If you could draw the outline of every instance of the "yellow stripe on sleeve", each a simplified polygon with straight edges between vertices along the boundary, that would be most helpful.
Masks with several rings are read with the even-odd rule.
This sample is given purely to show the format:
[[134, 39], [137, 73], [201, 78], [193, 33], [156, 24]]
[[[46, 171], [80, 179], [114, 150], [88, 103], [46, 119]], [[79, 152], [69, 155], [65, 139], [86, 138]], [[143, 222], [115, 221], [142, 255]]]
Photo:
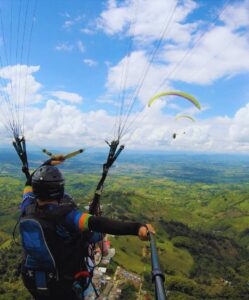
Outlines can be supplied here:
[[79, 225], [80, 231], [84, 231], [88, 230], [88, 220], [91, 216], [91, 215], [87, 213], [83, 213], [79, 220]]
[[31, 192], [33, 192], [32, 187], [30, 186], [25, 186], [23, 193], [24, 194]]

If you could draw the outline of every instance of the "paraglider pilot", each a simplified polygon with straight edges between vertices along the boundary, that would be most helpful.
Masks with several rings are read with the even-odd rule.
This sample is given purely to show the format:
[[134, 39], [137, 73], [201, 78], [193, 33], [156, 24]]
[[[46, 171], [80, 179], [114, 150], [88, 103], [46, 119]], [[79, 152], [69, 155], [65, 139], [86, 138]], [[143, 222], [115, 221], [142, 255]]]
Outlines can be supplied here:
[[155, 233], [154, 228], [149, 224], [142, 224], [138, 222], [123, 222], [100, 216], [93, 216], [88, 213], [78, 210], [73, 203], [66, 203], [61, 200], [64, 194], [64, 179], [62, 174], [55, 165], [62, 163], [64, 159], [63, 155], [56, 155], [38, 168], [33, 174], [26, 184], [23, 195], [23, 201], [21, 205], [22, 216], [19, 225], [24, 255], [22, 265], [22, 278], [25, 286], [36, 300], [69, 300], [84, 299], [84, 290], [86, 290], [91, 280], [91, 275], [86, 265], [86, 257], [88, 256], [89, 244], [97, 242], [101, 239], [103, 233], [107, 233], [115, 235], [133, 235], [137, 236], [142, 240], [148, 240], [148, 232]]

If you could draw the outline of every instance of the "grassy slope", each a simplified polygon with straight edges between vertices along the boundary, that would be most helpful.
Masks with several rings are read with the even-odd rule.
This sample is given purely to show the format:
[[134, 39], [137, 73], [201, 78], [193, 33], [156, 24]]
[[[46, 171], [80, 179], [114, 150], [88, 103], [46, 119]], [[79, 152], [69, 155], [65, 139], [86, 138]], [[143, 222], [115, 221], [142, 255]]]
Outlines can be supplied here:
[[[247, 245], [248, 239], [245, 232], [248, 228], [249, 194], [249, 187], [248, 183], [236, 184], [197, 183], [175, 182], [165, 178], [145, 177], [138, 173], [134, 176], [117, 176], [108, 178], [103, 196], [104, 209], [106, 214], [113, 217], [134, 220], [139, 219], [143, 222], [150, 222], [154, 224], [157, 230], [157, 238], [161, 264], [168, 275], [169, 282], [174, 282], [174, 277], [179, 275], [181, 279], [187, 279], [198, 261], [197, 257], [187, 247], [179, 246], [179, 235], [172, 238], [159, 221], [177, 221], [188, 225], [191, 230], [206, 231], [217, 236], [225, 236], [233, 239], [241, 245]], [[0, 182], [1, 208], [0, 223], [1, 227], [0, 234], [0, 247], [4, 247], [6, 244], [17, 215], [17, 206], [22, 187], [21, 180], [1, 177]], [[143, 272], [144, 268], [150, 269], [149, 257], [142, 257], [142, 251], [143, 243], [134, 237], [124, 237], [111, 240], [117, 251], [115, 261], [132, 271]], [[74, 195], [82, 207], [87, 204], [90, 199], [99, 176], [93, 175], [67, 173], [67, 179], [68, 185], [67, 190]], [[211, 292], [219, 290], [221, 285], [217, 284], [218, 276], [212, 278], [211, 286], [207, 284], [198, 283], [200, 287], [204, 286], [205, 290]], [[189, 238], [192, 243], [197, 243], [189, 232], [184, 238]], [[228, 245], [228, 253], [233, 248]], [[195, 284], [196, 279], [188, 279]]]

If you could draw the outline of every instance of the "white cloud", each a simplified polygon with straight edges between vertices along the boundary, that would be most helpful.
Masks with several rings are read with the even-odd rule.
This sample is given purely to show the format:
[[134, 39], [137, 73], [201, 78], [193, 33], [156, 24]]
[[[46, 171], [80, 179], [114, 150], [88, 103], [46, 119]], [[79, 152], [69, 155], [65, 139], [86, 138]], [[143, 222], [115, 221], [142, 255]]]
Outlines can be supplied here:
[[[128, 57], [124, 57], [115, 65], [108, 65], [107, 95], [100, 96], [95, 102], [117, 106], [117, 94], [125, 83], [127, 99], [123, 108], [126, 110], [133, 93], [148, 69], [139, 96], [143, 107], [153, 95], [162, 78], [176, 70], [166, 82], [164, 90], [172, 88], [173, 83], [171, 79], [202, 84], [209, 84], [218, 79], [224, 77], [232, 76], [249, 70], [248, 37], [241, 28], [248, 26], [246, 17], [247, 6], [238, 4], [228, 7], [221, 16], [221, 21], [219, 25], [207, 26], [204, 21], [188, 22], [190, 13], [197, 9], [196, 1], [179, 1], [173, 18], [161, 47], [154, 62], [149, 67], [149, 59], [152, 47], [151, 41], [156, 42], [160, 37], [160, 33], [174, 8], [176, 1], [154, 0], [129, 0], [123, 2], [111, 0], [98, 21], [98, 25], [108, 34], [116, 34], [135, 37], [133, 50]], [[201, 114], [197, 115], [195, 123], [183, 119], [176, 121], [174, 116], [168, 115], [168, 108], [175, 109], [174, 113], [182, 113], [197, 114], [190, 104], [184, 111], [180, 102], [176, 104], [169, 99], [159, 100], [150, 109], [144, 108], [144, 113], [138, 114], [132, 112], [126, 124], [124, 140], [129, 148], [144, 148], [156, 150], [175, 150], [233, 152], [249, 151], [249, 104], [241, 108], [231, 117], [223, 116], [202, 120]], [[40, 67], [20, 67], [22, 75], [28, 74], [28, 87], [30, 93], [25, 121], [27, 130], [27, 137], [38, 143], [46, 140], [47, 145], [64, 146], [76, 147], [101, 145], [105, 147], [104, 140], [113, 138], [113, 127], [117, 118], [104, 110], [94, 110], [86, 112], [82, 112], [77, 104], [83, 101], [82, 96], [60, 90], [51, 92], [49, 96], [39, 94], [42, 85], [34, 79], [34, 73], [38, 71]], [[59, 45], [58, 51], [84, 50], [84, 45], [82, 41], [76, 39], [74, 45], [63, 43]], [[14, 70], [10, 68], [5, 70], [0, 70], [0, 75], [7, 80], [11, 79], [13, 86], [18, 87], [18, 82]], [[191, 53], [178, 69], [178, 63], [203, 33], [204, 35]], [[134, 16], [135, 3], [144, 10], [138, 9], [137, 24], [134, 32], [129, 25]], [[97, 62], [86, 57], [83, 62], [90, 66], [95, 66]], [[6, 81], [5, 91], [11, 94], [11, 83]], [[68, 18], [67, 28], [73, 27], [72, 18]], [[40, 101], [39, 107], [30, 105]], [[172, 133], [176, 133], [176, 139], [172, 138]], [[206, 34], [202, 28], [208, 29]], [[5, 130], [0, 125], [0, 131]], [[15, 89], [12, 93], [14, 98]], [[120, 119], [125, 122], [124, 118]]]
[[67, 42], [59, 43], [55, 48], [55, 50], [59, 51], [70, 52], [74, 50], [74, 49], [78, 49], [81, 53], [84, 53], [85, 51], [85, 47], [82, 41], [80, 40], [78, 40], [75, 44], [71, 44]]
[[72, 103], [77, 104], [82, 103], [83, 99], [82, 96], [79, 95], [75, 93], [71, 93], [63, 91], [53, 91], [55, 92], [51, 92], [51, 95], [61, 100], [62, 100]]
[[96, 103], [106, 104], [110, 104], [110, 105], [118, 107], [120, 106], [119, 103], [115, 102], [117, 101], [112, 100], [112, 96], [110, 94], [109, 98], [108, 96], [98, 98], [97, 100], [96, 98]]
[[91, 35], [95, 33], [94, 30], [87, 28], [84, 28], [80, 29], [80, 32], [88, 35]]
[[[134, 90], [142, 83], [137, 96], [145, 104], [156, 92], [169, 89], [175, 81], [205, 85], [209, 85], [221, 78], [230, 78], [238, 74], [249, 72], [249, 42], [247, 33], [238, 29], [248, 26], [249, 0], [241, 1], [232, 5], [227, 5], [220, 15], [221, 23], [209, 22], [202, 20], [197, 20], [190, 23], [186, 21], [191, 13], [199, 8], [195, 2], [190, 0], [181, 2], [160, 0], [152, 1], [147, 0], [118, 2], [114, 0], [108, 2], [107, 8], [102, 12], [97, 25], [108, 34], [134, 35], [132, 52], [124, 57], [115, 65], [110, 66], [106, 86], [110, 92], [119, 92], [120, 86], [129, 91]], [[162, 24], [169, 24], [164, 20], [169, 20], [176, 4], [176, 10], [157, 54], [151, 63], [151, 54], [153, 49], [151, 41], [159, 40]], [[137, 14], [134, 31], [129, 27], [136, 9], [137, 3]]]
[[246, 106], [237, 111], [233, 120], [233, 122], [229, 130], [229, 135], [231, 139], [239, 144], [242, 144], [243, 148], [246, 144], [248, 151], [249, 149], [249, 102]]
[[62, 17], [69, 18], [71, 17], [69, 13], [67, 12], [62, 13], [60, 14]]
[[85, 47], [82, 41], [78, 40], [77, 42], [77, 46], [80, 52], [83, 53], [85, 52]]
[[25, 117], [25, 108], [34, 104], [41, 102], [42, 98], [41, 94], [38, 93], [42, 87], [40, 83], [36, 81], [33, 74], [39, 71], [40, 67], [38, 66], [14, 65], [16, 66], [10, 66], [4, 67], [0, 69], [0, 76], [1, 80], [0, 91], [0, 120], [5, 126], [9, 127], [11, 121], [15, 120], [15, 123], [12, 122], [11, 126], [15, 126], [15, 128], [17, 124], [23, 125]]
[[236, 2], [228, 6], [224, 12], [221, 16], [221, 20], [225, 22], [231, 29], [236, 30], [240, 28], [247, 27], [249, 26], [249, 19], [248, 15], [249, 9], [249, 1], [245, 0], [245, 1]]
[[73, 20], [66, 20], [63, 25], [64, 28], [69, 29], [74, 25], [74, 24]]
[[81, 23], [81, 22], [84, 18], [86, 16], [82, 15], [79, 15], [75, 17], [72, 17], [67, 13], [62, 16], [66, 18], [65, 22], [64, 20], [63, 28], [68, 31], [69, 31], [75, 26]]
[[[42, 146], [61, 146], [63, 141], [63, 146], [77, 147], [88, 146], [86, 147], [97, 146], [105, 146], [104, 141], [107, 137], [108, 132], [113, 128], [114, 117], [109, 116], [105, 111], [101, 110], [84, 113], [72, 105], [66, 104], [62, 102], [59, 103], [51, 99], [49, 99], [43, 109], [29, 109], [28, 111], [26, 123], [27, 123], [27, 129], [26, 134], [28, 139], [38, 144], [42, 140], [45, 144]], [[102, 130], [104, 126], [106, 130]]]
[[[157, 91], [158, 83], [161, 82], [163, 72], [164, 68], [160, 65], [153, 64], [149, 66], [148, 59], [144, 51], [133, 51], [129, 57], [124, 57], [116, 66], [110, 67], [106, 86], [110, 91], [115, 92], [120, 92], [120, 87], [128, 90], [136, 90], [139, 97], [143, 104], [147, 104], [150, 98], [154, 96]], [[171, 87], [167, 82], [164, 86], [164, 90]], [[134, 93], [130, 93], [132, 99]], [[141, 86], [141, 89], [138, 88]]]
[[13, 65], [15, 66], [9, 66], [1, 68], [0, 71], [1, 84], [0, 89], [2, 91], [1, 96], [5, 99], [14, 102], [16, 106], [20, 106], [21, 108], [24, 104], [32, 104], [37, 103], [41, 100], [41, 96], [38, 93], [42, 86], [40, 83], [35, 80], [33, 73], [40, 71], [40, 66]]
[[[186, 151], [223, 152], [248, 153], [249, 147], [249, 103], [237, 111], [234, 116], [229, 118], [227, 116], [211, 118], [204, 120], [197, 118], [195, 123], [188, 120], [181, 119], [176, 121], [174, 117], [162, 114], [161, 110], [157, 108], [149, 114], [145, 115], [144, 119], [140, 118], [135, 126], [130, 130], [131, 135], [127, 134], [129, 144], [134, 148], [138, 147], [150, 149], [173, 150]], [[176, 139], [171, 138], [173, 133], [176, 133]]]
[[[198, 118], [195, 123], [188, 120], [183, 119], [176, 121], [174, 116], [164, 115], [161, 110], [164, 101], [150, 109], [146, 108], [144, 114], [138, 115], [133, 124], [135, 114], [131, 115], [126, 125], [129, 129], [123, 140], [129, 149], [176, 150], [214, 152], [243, 152], [248, 151], [249, 147], [249, 103], [244, 107], [238, 110], [236, 114], [231, 118], [224, 116], [202, 120]], [[26, 127], [26, 132], [27, 140], [39, 144], [41, 140], [47, 142], [42, 146], [60, 146], [63, 140], [63, 146], [78, 147], [105, 146], [104, 139], [112, 140], [113, 136], [113, 127], [117, 118], [108, 114], [106, 111], [102, 110], [83, 112], [73, 104], [69, 104], [64, 102], [59, 102], [52, 99], [47, 100], [42, 108], [28, 106], [25, 119]], [[171, 138], [173, 133], [176, 133], [176, 139]], [[1, 135], [5, 129], [0, 126]]]
[[[156, 0], [152, 1], [148, 0], [131, 1], [126, 1], [118, 5], [118, 1], [109, 1], [108, 4], [107, 9], [103, 11], [97, 23], [99, 28], [103, 29], [108, 34], [123, 33], [130, 36], [135, 36], [138, 40], [146, 42], [156, 40], [160, 38], [164, 30], [168, 28], [164, 38], [176, 41], [177, 42], [188, 42], [192, 33], [196, 26], [197, 25], [189, 23], [181, 24], [185, 20], [188, 14], [194, 10], [197, 6], [196, 2], [189, 0], [183, 1], [182, 5], [178, 5], [177, 0], [171, 0], [167, 1], [163, 0]], [[171, 25], [167, 26], [168, 22]], [[134, 22], [135, 26], [132, 25]]]
[[85, 64], [91, 67], [97, 66], [97, 62], [95, 60], [89, 59], [85, 59], [83, 60], [84, 64]]
[[74, 48], [74, 46], [73, 45], [68, 43], [69, 42], [63, 42], [65, 43], [60, 43], [54, 48], [58, 51], [64, 51], [69, 52], [73, 50]]
[[247, 37], [238, 33], [234, 33], [227, 27], [221, 26], [217, 26], [205, 35], [205, 37], [194, 50], [190, 52], [186, 59], [180, 64], [179, 63], [186, 53], [186, 49], [177, 46], [166, 49], [161, 54], [164, 60], [167, 61], [167, 65], [163, 69], [163, 77], [168, 77], [168, 79], [180, 80], [184, 82], [202, 84], [210, 84], [216, 80], [223, 77], [229, 77], [244, 72], [249, 72], [249, 54], [247, 50], [249, 47], [249, 42]]

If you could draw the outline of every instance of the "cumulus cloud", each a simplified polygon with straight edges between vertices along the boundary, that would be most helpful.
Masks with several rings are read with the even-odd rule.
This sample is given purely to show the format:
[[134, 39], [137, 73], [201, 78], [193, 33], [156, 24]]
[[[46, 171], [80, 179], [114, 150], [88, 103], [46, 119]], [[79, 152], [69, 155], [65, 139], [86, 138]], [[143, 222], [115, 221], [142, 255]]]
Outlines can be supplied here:
[[[1, 68], [0, 71], [1, 84], [0, 85], [0, 113], [1, 117], [0, 119], [4, 128], [17, 127], [18, 125], [22, 126], [24, 121], [25, 107], [27, 107], [41, 102], [42, 98], [41, 94], [39, 93], [42, 87], [40, 83], [35, 80], [34, 73], [39, 71], [40, 67], [38, 66], [15, 65]], [[3, 136], [7, 134], [3, 132]]]
[[83, 99], [82, 96], [81, 96], [76, 93], [71, 93], [63, 91], [53, 91], [55, 92], [51, 92], [51, 95], [61, 100], [66, 101], [68, 102], [77, 104], [82, 103]]
[[[216, 80], [223, 77], [230, 77], [237, 74], [245, 72], [249, 72], [249, 54], [247, 50], [249, 46], [248, 38], [244, 35], [234, 33], [227, 27], [221, 26], [217, 26], [207, 33], [204, 39], [194, 48], [192, 52], [188, 52], [187, 59], [182, 60], [186, 53], [185, 48], [173, 47], [166, 49], [162, 55], [168, 63], [163, 69], [164, 78], [168, 78], [168, 80], [179, 80], [184, 82], [202, 84], [211, 84]], [[218, 42], [222, 40], [222, 43]]]
[[[162, 114], [159, 111], [151, 115], [148, 114], [144, 119], [139, 121], [139, 126], [137, 125], [130, 131], [133, 133], [125, 135], [129, 144], [136, 149], [138, 147], [140, 148], [172, 151], [176, 150], [183, 151], [206, 152], [212, 151], [215, 152], [230, 152], [235, 151], [235, 145], [229, 137], [228, 133], [232, 120], [226, 117], [217, 118], [206, 120], [197, 120], [194, 124], [193, 121], [181, 119], [177, 121], [171, 116]], [[176, 134], [176, 139], [173, 139], [171, 135]]]
[[[181, 119], [176, 122], [175, 117], [164, 113], [162, 109], [171, 103], [160, 100], [150, 108], [145, 108], [142, 113], [131, 113], [130, 117], [126, 120], [121, 118], [122, 126], [124, 125], [123, 135], [123, 141], [127, 144], [128, 148], [139, 149], [176, 150], [212, 152], [247, 152], [249, 148], [249, 103], [237, 111], [233, 117], [222, 116], [213, 118], [203, 119], [196, 117], [196, 122], [192, 122], [187, 119]], [[105, 146], [104, 141], [106, 139], [110, 140], [114, 138], [114, 124], [120, 119], [104, 110], [94, 110], [83, 113], [77, 105], [82, 101], [82, 97], [75, 93], [70, 93], [62, 91], [55, 91], [50, 93], [50, 98], [48, 99], [47, 94], [38, 94], [41, 84], [37, 82], [34, 96], [42, 97], [41, 105], [38, 106], [29, 104], [26, 109], [25, 125], [27, 139], [34, 143], [39, 144], [41, 140], [46, 142], [46, 146], [61, 146], [63, 140], [63, 146], [78, 147]], [[12, 78], [11, 70], [0, 70], [0, 75], [5, 78]], [[0, 130], [2, 136], [6, 136], [6, 131], [2, 123]], [[30, 76], [39, 68], [33, 66], [29, 71]], [[176, 133], [176, 139], [171, 138], [173, 133]], [[35, 78], [32, 79], [36, 82]]]
[[243, 147], [247, 146], [247, 150], [249, 150], [249, 102], [246, 106], [238, 110], [236, 113], [231, 126], [229, 129], [229, 135], [232, 141], [237, 142], [237, 143], [242, 145]]
[[[101, 14], [98, 23], [99, 28], [109, 35], [119, 34], [133, 37], [133, 51], [124, 57], [115, 65], [110, 66], [106, 86], [112, 91], [119, 88], [124, 72], [127, 77], [124, 88], [128, 89], [136, 89], [142, 80], [142, 86], [138, 95], [143, 104], [156, 91], [164, 90], [172, 86], [174, 81], [181, 81], [187, 83], [193, 83], [201, 85], [209, 85], [222, 78], [230, 78], [238, 74], [249, 72], [249, 42], [247, 32], [240, 29], [248, 28], [249, 0], [241, 1], [224, 7], [214, 16], [213, 21], [197, 20], [188, 21], [191, 14], [199, 8], [196, 2], [191, 0], [182, 2], [158, 0], [154, 1], [145, 0], [120, 2], [112, 0]], [[151, 61], [151, 52], [156, 49], [152, 42], [159, 41], [163, 29], [167, 29], [153, 61]], [[130, 26], [134, 20], [135, 25]]]
[[[110, 116], [103, 110], [91, 111], [87, 113], [83, 113], [73, 105], [71, 105], [61, 102], [59, 103], [52, 99], [50, 99], [42, 109], [35, 108], [29, 109], [26, 122], [27, 124], [27, 128], [26, 133], [28, 138], [32, 141], [39, 143], [39, 141], [46, 141], [47, 145], [60, 146], [63, 140], [63, 146], [68, 146], [72, 147], [81, 146], [94, 146], [104, 144], [102, 143], [107, 137], [107, 133], [112, 129], [114, 118]], [[32, 120], [36, 120], [35, 124]], [[104, 125], [105, 130], [102, 129]]]
[[118, 107], [118, 108], [120, 107], [119, 103], [118, 103], [113, 100], [112, 101], [112, 97], [111, 94], [108, 98], [108, 96], [102, 97], [98, 97], [100, 98], [96, 99], [96, 103], [107, 104]]
[[13, 65], [15, 66], [10, 66], [4, 67], [0, 69], [0, 73], [1, 83], [0, 88], [1, 92], [1, 96], [5, 101], [9, 101], [13, 102], [15, 106], [21, 107], [25, 104], [32, 104], [37, 103], [41, 100], [41, 96], [38, 92], [42, 86], [39, 82], [37, 82], [33, 74], [40, 70], [40, 66]]
[[[139, 117], [137, 120], [137, 124], [130, 128], [130, 133], [126, 134], [127, 141], [131, 147], [137, 148], [137, 147], [150, 149], [171, 150], [204, 152], [218, 152], [222, 153], [226, 152], [247, 153], [249, 149], [249, 103], [238, 110], [233, 117], [222, 116], [205, 119], [196, 118], [196, 123], [186, 119], [179, 119], [177, 122], [174, 117], [163, 114], [159, 107], [155, 109], [152, 113], [144, 114], [145, 118]], [[176, 133], [176, 139], [171, 138], [173, 133]]]
[[[155, 64], [150, 65], [148, 58], [144, 51], [135, 51], [129, 54], [131, 55], [125, 57], [116, 65], [109, 68], [108, 76], [106, 85], [108, 89], [113, 92], [120, 92], [120, 87], [124, 87], [127, 90], [133, 90], [134, 92], [131, 97], [135, 95], [139, 96], [139, 97], [143, 104], [147, 104], [150, 98], [155, 95], [156, 92], [158, 92], [158, 83], [162, 81], [163, 66]], [[165, 89], [170, 88], [170, 84], [166, 82], [163, 87]]]
[[164, 36], [165, 39], [171, 39], [178, 42], [188, 42], [192, 33], [196, 26], [197, 25], [189, 23], [181, 24], [185, 20], [189, 13], [193, 11], [197, 6], [196, 2], [189, 0], [183, 1], [182, 5], [178, 5], [176, 0], [168, 0], [170, 1], [158, 0], [153, 1], [147, 0], [143, 0], [137, 1], [133, 0], [131, 1], [125, 1], [122, 3], [118, 3], [118, 1], [109, 1], [106, 10], [103, 11], [97, 23], [99, 28], [103, 30], [108, 34], [124, 33], [129, 36], [133, 36], [140, 41], [149, 42], [161, 38], [163, 31], [168, 28], [167, 24], [170, 23], [170, 28]]
[[240, 28], [247, 27], [249, 26], [249, 20], [248, 16], [249, 6], [249, 0], [244, 0], [246, 1], [243, 1], [232, 3], [226, 9], [222, 15], [221, 13], [221, 20], [225, 22], [231, 29], [236, 30]]
[[[189, 18], [194, 11], [198, 9], [197, 2], [190, 0], [183, 1], [169, 0], [137, 0], [122, 1], [109, 0], [108, 5], [97, 21], [99, 29], [110, 35], [118, 34], [118, 37], [133, 37], [133, 47], [131, 53], [122, 58], [114, 65], [108, 64], [107, 91], [106, 95], [101, 95], [95, 102], [117, 106], [117, 101], [113, 103], [120, 91], [120, 87], [124, 86], [126, 94], [130, 100], [142, 81], [142, 88], [137, 90], [138, 95], [143, 107], [147, 104], [150, 97], [160, 90], [160, 84], [164, 78], [163, 90], [171, 89], [174, 85], [174, 81], [204, 85], [210, 84], [221, 78], [225, 78], [249, 71], [249, 40], [244, 28], [248, 27], [248, 0], [229, 5], [220, 16], [219, 22], [210, 26], [203, 20], [196, 20]], [[142, 149], [203, 151], [232, 152], [239, 152], [248, 151], [249, 145], [249, 104], [242, 107], [231, 117], [224, 116], [202, 119], [190, 105], [184, 112], [195, 114], [197, 121], [193, 123], [182, 119], [176, 122], [175, 117], [168, 114], [168, 107], [178, 112], [183, 112], [181, 103], [176, 104], [169, 99], [159, 100], [150, 109], [144, 108], [142, 113], [138, 113], [138, 106], [133, 110], [128, 119], [121, 118], [124, 136], [124, 140], [129, 148]], [[113, 128], [117, 118], [107, 111], [98, 109], [86, 112], [81, 111], [78, 105], [84, 100], [79, 94], [62, 91], [54, 91], [49, 94], [41, 94], [41, 84], [35, 80], [34, 74], [38, 71], [39, 67], [20, 66], [20, 72], [24, 75], [21, 85], [23, 92], [26, 80], [29, 94], [25, 120], [28, 137], [37, 143], [46, 140], [49, 145], [60, 146], [63, 140], [63, 146], [95, 146], [99, 144], [105, 146], [103, 140], [113, 138]], [[6, 81], [1, 90], [14, 98], [19, 83], [12, 68], [0, 69], [0, 76]], [[152, 64], [150, 58], [151, 51], [159, 38], [168, 19], [170, 22], [160, 48]], [[74, 45], [63, 43], [57, 46], [57, 51], [69, 51], [80, 49], [79, 45], [84, 46], [82, 42]], [[94, 60], [86, 58], [83, 62], [91, 66], [97, 65]], [[125, 112], [129, 107], [130, 101], [126, 101], [124, 105]], [[135, 29], [130, 26], [134, 19], [136, 23]], [[68, 29], [74, 24], [67, 22]], [[176, 133], [176, 139], [172, 138], [172, 133]], [[0, 125], [0, 131], [4, 131], [4, 127]], [[72, 21], [69, 15], [67, 21]], [[35, 104], [39, 102], [39, 107]]]

